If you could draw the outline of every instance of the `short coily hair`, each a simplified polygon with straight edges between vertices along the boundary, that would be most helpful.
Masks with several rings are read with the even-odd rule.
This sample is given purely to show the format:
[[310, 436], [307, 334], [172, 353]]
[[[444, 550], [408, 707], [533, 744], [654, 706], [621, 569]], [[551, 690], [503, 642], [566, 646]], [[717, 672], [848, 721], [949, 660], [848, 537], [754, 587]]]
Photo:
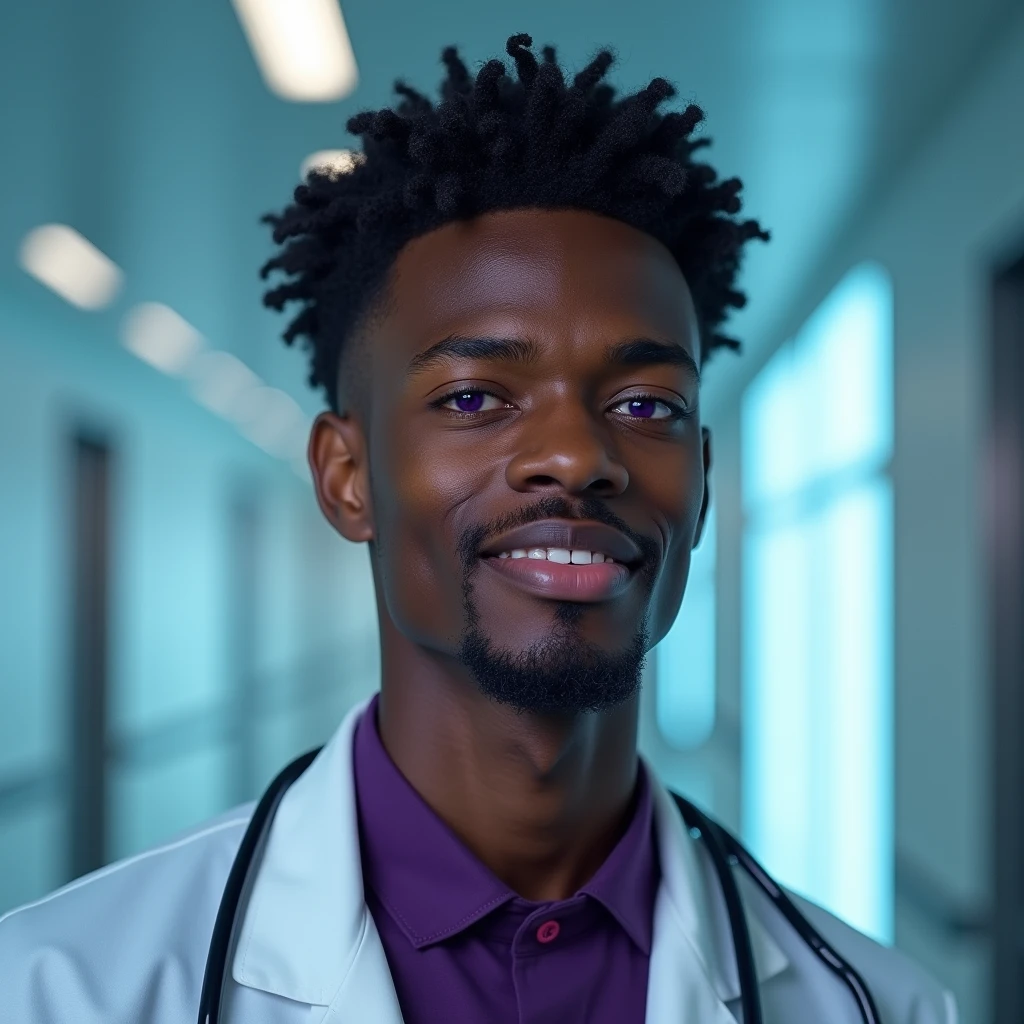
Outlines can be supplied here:
[[692, 293], [700, 328], [702, 361], [719, 347], [738, 348], [738, 342], [718, 331], [730, 311], [747, 301], [734, 284], [745, 243], [769, 237], [755, 220], [739, 220], [741, 182], [736, 177], [720, 181], [715, 170], [692, 156], [710, 140], [691, 137], [704, 115], [693, 103], [680, 112], [660, 113], [658, 108], [676, 91], [661, 77], [637, 93], [619, 98], [604, 79], [614, 57], [605, 49], [568, 82], [551, 46], [537, 60], [530, 36], [521, 33], [508, 39], [507, 52], [516, 66], [514, 79], [502, 60], [490, 60], [473, 76], [452, 46], [441, 53], [447, 72], [436, 104], [400, 81], [394, 86], [399, 99], [395, 107], [357, 114], [347, 122], [349, 132], [362, 138], [362, 150], [346, 173], [315, 170], [295, 190], [293, 202], [282, 213], [267, 215], [279, 252], [262, 267], [262, 277], [279, 270], [288, 278], [265, 294], [264, 303], [277, 310], [294, 301], [302, 306], [283, 334], [287, 344], [303, 337], [310, 354], [309, 384], [322, 389], [336, 412], [339, 362], [343, 348], [381, 292], [397, 255], [409, 241], [447, 223], [494, 211], [527, 208], [584, 210], [614, 218], [660, 240], [674, 256]]

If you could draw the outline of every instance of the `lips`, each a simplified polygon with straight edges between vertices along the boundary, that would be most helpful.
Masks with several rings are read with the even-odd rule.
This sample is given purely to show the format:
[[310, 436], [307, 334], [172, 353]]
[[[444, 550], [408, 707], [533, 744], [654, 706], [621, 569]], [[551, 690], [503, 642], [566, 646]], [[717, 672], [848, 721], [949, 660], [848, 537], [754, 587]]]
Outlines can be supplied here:
[[[492, 570], [506, 583], [531, 596], [549, 600], [588, 603], [604, 602], [618, 596], [629, 586], [635, 575], [632, 570], [642, 561], [642, 553], [635, 543], [621, 532], [603, 524], [560, 520], [545, 520], [505, 533], [489, 542], [480, 552], [483, 565]], [[566, 553], [574, 551], [600, 553], [613, 560], [588, 564], [571, 564], [538, 557], [499, 557], [504, 553], [534, 551], [538, 549], [559, 549]]]
[[482, 557], [494, 557], [511, 550], [536, 548], [578, 550], [599, 552], [626, 566], [635, 566], [642, 559], [642, 553], [635, 543], [620, 531], [600, 523], [579, 522], [560, 520], [544, 520], [510, 531], [488, 542], [480, 553]]

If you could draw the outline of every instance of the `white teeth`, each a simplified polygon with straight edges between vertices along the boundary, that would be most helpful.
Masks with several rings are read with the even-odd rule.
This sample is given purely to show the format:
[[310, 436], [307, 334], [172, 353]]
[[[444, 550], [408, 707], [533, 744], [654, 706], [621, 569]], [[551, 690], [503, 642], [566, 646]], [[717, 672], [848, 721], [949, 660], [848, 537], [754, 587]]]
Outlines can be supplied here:
[[538, 560], [546, 560], [562, 564], [586, 565], [591, 564], [614, 564], [614, 559], [600, 552], [595, 552], [579, 549], [544, 548], [537, 547], [528, 549], [518, 549], [500, 552], [497, 557], [503, 559], [513, 559], [528, 558]]

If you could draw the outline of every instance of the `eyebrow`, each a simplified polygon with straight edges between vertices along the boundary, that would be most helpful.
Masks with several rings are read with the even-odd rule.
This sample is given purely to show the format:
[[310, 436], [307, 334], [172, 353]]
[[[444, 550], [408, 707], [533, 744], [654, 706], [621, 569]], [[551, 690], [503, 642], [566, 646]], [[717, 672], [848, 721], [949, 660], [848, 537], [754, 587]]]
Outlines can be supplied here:
[[460, 358], [509, 362], [523, 364], [535, 361], [539, 354], [539, 346], [531, 340], [480, 337], [475, 338], [452, 335], [434, 344], [411, 359], [407, 373], [412, 374], [420, 373], [443, 361]]
[[[407, 372], [411, 375], [418, 374], [444, 361], [459, 358], [526, 364], [538, 360], [541, 348], [534, 340], [482, 337], [477, 338], [452, 335], [434, 344], [411, 360]], [[608, 366], [641, 366], [662, 365], [681, 366], [689, 372], [696, 383], [700, 384], [700, 370], [694, 357], [681, 344], [646, 338], [636, 338], [616, 343], [606, 352], [605, 361]]]
[[700, 369], [696, 361], [687, 349], [680, 344], [647, 338], [638, 338], [617, 343], [610, 348], [606, 356], [606, 362], [613, 366], [636, 366], [667, 365], [684, 367], [692, 376], [695, 383], [699, 384], [701, 379]]

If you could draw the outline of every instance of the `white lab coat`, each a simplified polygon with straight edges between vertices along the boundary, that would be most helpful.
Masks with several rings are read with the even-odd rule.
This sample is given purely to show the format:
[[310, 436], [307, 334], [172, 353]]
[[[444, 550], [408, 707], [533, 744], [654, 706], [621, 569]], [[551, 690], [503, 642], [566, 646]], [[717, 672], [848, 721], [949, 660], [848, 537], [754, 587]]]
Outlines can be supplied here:
[[[0, 1023], [11, 1024], [186, 1024], [195, 1020], [210, 936], [222, 889], [253, 806], [249, 805], [226, 814], [179, 839], [96, 872], [0, 919]], [[226, 992], [224, 1024], [401, 1024], [402, 1018], [380, 939], [364, 900], [352, 773], [352, 738], [358, 707], [284, 798], [277, 813], [244, 914]], [[662, 879], [656, 904], [645, 1024], [734, 1024], [739, 1014], [739, 991], [727, 918], [716, 879], [700, 840], [692, 840], [666, 790], [655, 784], [654, 795]], [[860, 1019], [849, 993], [800, 941], [754, 885], [742, 883], [767, 1024], [856, 1024]], [[884, 1024], [956, 1024], [954, 1000], [901, 953], [878, 945], [803, 900], [800, 905], [815, 926], [860, 971], [874, 994]], [[462, 1023], [455, 1014], [439, 1006], [437, 1019]]]

